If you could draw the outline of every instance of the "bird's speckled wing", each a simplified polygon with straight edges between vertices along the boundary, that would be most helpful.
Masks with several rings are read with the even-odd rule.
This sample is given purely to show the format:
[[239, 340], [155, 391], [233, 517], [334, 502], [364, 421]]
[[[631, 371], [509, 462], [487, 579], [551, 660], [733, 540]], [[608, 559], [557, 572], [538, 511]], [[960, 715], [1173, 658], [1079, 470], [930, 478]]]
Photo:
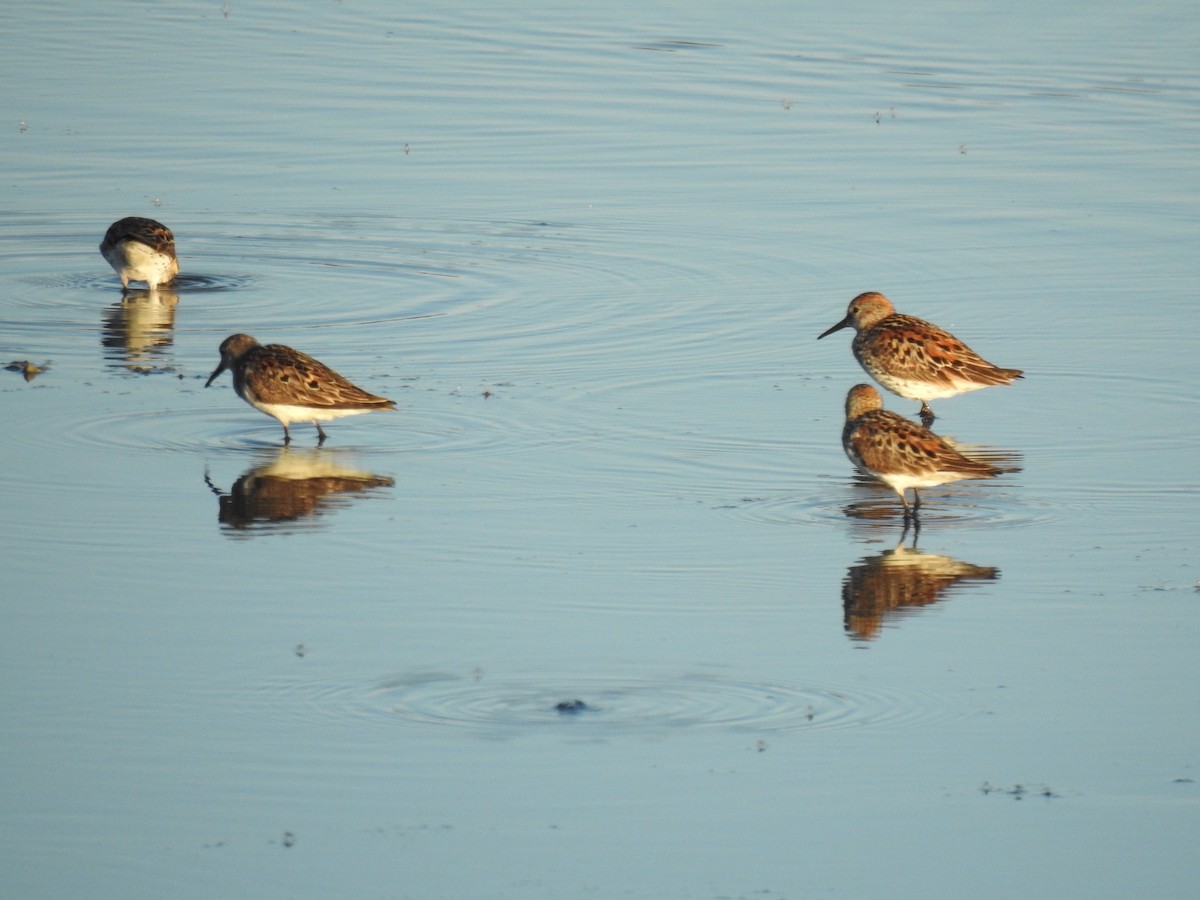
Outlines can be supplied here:
[[125, 240], [135, 240], [152, 248], [156, 251], [171, 256], [175, 256], [175, 246], [172, 232], [165, 226], [155, 220], [141, 217], [127, 217], [112, 224], [106, 233], [102, 246], [112, 247]]
[[937, 435], [895, 413], [881, 410], [868, 413], [847, 423], [844, 441], [848, 454], [858, 467], [875, 472], [920, 476], [953, 472], [976, 477], [987, 477], [999, 471], [990, 465], [964, 456]]
[[999, 368], [988, 362], [960, 340], [949, 333], [923, 320], [910, 316], [894, 314], [867, 330], [859, 333], [852, 344], [853, 351], [863, 367], [876, 376], [877, 360], [887, 360], [887, 376], [951, 387], [1005, 384], [1022, 375], [1021, 370]]
[[394, 401], [364, 391], [319, 361], [301, 352], [279, 345], [266, 345], [255, 350], [247, 365], [245, 379], [252, 384], [259, 399], [274, 403], [288, 403], [292, 405], [334, 409], [373, 406], [392, 409]]

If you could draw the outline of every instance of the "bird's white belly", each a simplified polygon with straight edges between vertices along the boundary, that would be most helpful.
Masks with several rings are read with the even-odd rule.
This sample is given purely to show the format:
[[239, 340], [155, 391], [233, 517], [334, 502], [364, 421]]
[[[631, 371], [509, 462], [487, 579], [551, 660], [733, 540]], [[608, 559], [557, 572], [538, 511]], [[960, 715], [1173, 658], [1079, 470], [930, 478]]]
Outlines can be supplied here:
[[109, 262], [129, 281], [143, 281], [153, 286], [171, 281], [177, 273], [177, 263], [173, 258], [138, 241], [128, 240], [120, 243], [105, 255]]
[[951, 397], [987, 386], [964, 381], [942, 382], [932, 382], [901, 377], [874, 369], [868, 369], [872, 377], [888, 390], [904, 398], [921, 401], [927, 401]]
[[368, 408], [330, 408], [265, 402], [247, 394], [246, 400], [254, 407], [264, 413], [275, 418], [285, 426], [292, 422], [326, 422], [349, 416], [363, 414], [372, 410]]

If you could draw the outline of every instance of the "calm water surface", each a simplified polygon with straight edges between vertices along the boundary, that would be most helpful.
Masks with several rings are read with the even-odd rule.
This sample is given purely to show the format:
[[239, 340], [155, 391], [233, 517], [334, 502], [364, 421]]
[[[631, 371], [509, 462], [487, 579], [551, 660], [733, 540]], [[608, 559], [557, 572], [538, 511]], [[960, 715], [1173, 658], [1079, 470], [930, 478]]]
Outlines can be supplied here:
[[[118, 1], [84, 27], [69, 4], [1, 10], [0, 364], [31, 362], [42, 372], [0, 371], [6, 433], [0, 479], [1, 880], [9, 896], [246, 897], [1193, 897], [1200, 877], [1200, 720], [1197, 697], [1200, 403], [1194, 313], [1200, 184], [1196, 13], [1184, 2], [1047, 12], [1042, 6], [858, 5], [530, 4], [141, 3]], [[856, 293], [872, 289], [956, 332], [994, 362], [1027, 370], [1022, 383], [940, 402], [938, 429], [1015, 470], [995, 480], [928, 491], [921, 531], [904, 531], [891, 493], [854, 476], [839, 444], [844, 392], [861, 379], [844, 333], [816, 342]], [[331, 424], [323, 448], [308, 425], [285, 450], [279, 426], [235, 398], [227, 375], [204, 391], [221, 339], [237, 330], [303, 348], [400, 409]], [[175, 229], [184, 275], [172, 291], [127, 297], [95, 248], [107, 225], [125, 214], [157, 217]]]

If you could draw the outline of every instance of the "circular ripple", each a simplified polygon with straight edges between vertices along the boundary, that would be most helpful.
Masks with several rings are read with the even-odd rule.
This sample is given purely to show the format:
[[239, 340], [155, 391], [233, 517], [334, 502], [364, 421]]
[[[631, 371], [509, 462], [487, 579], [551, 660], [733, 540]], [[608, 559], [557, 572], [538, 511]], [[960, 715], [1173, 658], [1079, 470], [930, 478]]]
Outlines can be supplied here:
[[[903, 524], [903, 509], [895, 493], [867, 476], [854, 473], [848, 477], [832, 476], [794, 478], [788, 490], [765, 491], [719, 504], [718, 508], [744, 520], [769, 525], [794, 525], [800, 522], [836, 523], [849, 521], [857, 528], [893, 528]], [[922, 491], [921, 525], [949, 524], [984, 525], [991, 527], [1021, 527], [1049, 521], [1050, 511], [1033, 509], [1013, 488], [1016, 483], [1010, 474], [984, 482], [952, 484]]]
[[710, 673], [692, 673], [653, 679], [519, 675], [492, 676], [415, 673], [372, 683], [295, 682], [278, 687], [292, 704], [271, 704], [273, 708], [287, 708], [303, 718], [314, 714], [371, 721], [380, 725], [434, 730], [457, 729], [488, 734], [551, 728], [569, 729], [573, 735], [586, 728], [594, 737], [694, 729], [709, 729], [754, 732], [904, 726], [952, 715], [934, 698], [890, 688], [738, 681]]
[[253, 286], [257, 280], [255, 276], [247, 274], [228, 274], [212, 275], [193, 273], [185, 273], [177, 277], [171, 288], [180, 294], [205, 293], [232, 291]]
[[[91, 291], [111, 293], [119, 297], [122, 293], [119, 280], [113, 273], [100, 271], [83, 273], [60, 273], [49, 275], [28, 275], [22, 281], [32, 286], [45, 289]], [[255, 276], [246, 274], [217, 274], [185, 273], [178, 276], [172, 284], [158, 288], [158, 295], [181, 295], [238, 290], [252, 285], [256, 282]], [[125, 294], [130, 297], [149, 295], [148, 291], [135, 282]]]
[[[829, 523], [850, 522], [857, 527], [893, 528], [903, 524], [903, 509], [894, 493], [869, 483], [852, 485], [851, 491], [834, 496], [799, 495], [792, 493], [766, 497], [750, 497], [724, 507], [740, 518], [765, 524], [792, 525], [803, 521]], [[959, 491], [923, 497], [920, 515], [922, 525], [944, 524], [985, 525], [992, 527], [1020, 527], [1047, 520], [1045, 515], [1015, 508], [1013, 491], [1005, 490], [1002, 495], [993, 490], [989, 493]]]
[[[131, 450], [208, 451], [216, 449], [251, 451], [282, 447], [282, 429], [276, 421], [255, 412], [233, 397], [226, 407], [191, 405], [166, 408], [164, 399], [144, 409], [109, 410], [84, 414], [61, 409], [44, 412], [37, 436], [41, 446], [63, 445]], [[422, 409], [420, 417], [376, 414], [374, 420], [327, 423], [328, 449], [350, 448], [380, 452], [508, 452], [515, 443], [511, 425], [504, 420], [488, 418], [472, 407], [441, 407]], [[293, 424], [293, 446], [304, 447], [316, 443], [316, 433], [312, 426], [299, 423]]]

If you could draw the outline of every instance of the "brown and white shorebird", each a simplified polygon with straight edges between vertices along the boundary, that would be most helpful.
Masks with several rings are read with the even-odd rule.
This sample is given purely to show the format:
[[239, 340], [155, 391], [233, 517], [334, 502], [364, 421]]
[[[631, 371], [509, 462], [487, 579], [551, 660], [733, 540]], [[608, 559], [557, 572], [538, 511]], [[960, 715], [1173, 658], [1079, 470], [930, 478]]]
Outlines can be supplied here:
[[178, 274], [179, 268], [173, 235], [169, 228], [156, 220], [140, 217], [126, 217], [112, 224], [108, 229], [99, 247], [101, 253], [120, 277], [123, 289], [127, 289], [130, 281], [144, 281], [152, 292], [160, 285], [169, 284]]
[[234, 334], [224, 340], [218, 348], [222, 359], [205, 384], [206, 389], [225, 369], [231, 370], [237, 395], [258, 410], [277, 419], [284, 426], [285, 444], [290, 443], [289, 422], [311, 422], [316, 426], [320, 444], [327, 438], [319, 422], [380, 410], [395, 409], [394, 401], [364, 391], [314, 358], [292, 348], [278, 344], [260, 345], [251, 335]]
[[[915, 516], [921, 504], [918, 488], [932, 487], [965, 479], [994, 477], [1004, 471], [992, 465], [964, 456], [942, 437], [894, 412], [884, 410], [879, 392], [868, 384], [857, 384], [848, 391], [845, 408], [846, 418], [842, 435], [842, 443], [847, 456], [859, 470], [883, 483], [897, 493], [904, 507], [905, 520]], [[914, 502], [911, 508], [905, 497], [905, 490], [913, 489]]]
[[927, 428], [935, 416], [927, 401], [953, 396], [993, 385], [1007, 384], [1023, 375], [1022, 370], [998, 367], [986, 361], [961, 341], [937, 326], [915, 317], [896, 313], [891, 302], [879, 292], [866, 292], [855, 297], [850, 303], [845, 318], [818, 336], [818, 340], [846, 327], [853, 327], [857, 333], [852, 342], [852, 351], [863, 369], [884, 388], [904, 398], [919, 400], [922, 404], [919, 414]]

